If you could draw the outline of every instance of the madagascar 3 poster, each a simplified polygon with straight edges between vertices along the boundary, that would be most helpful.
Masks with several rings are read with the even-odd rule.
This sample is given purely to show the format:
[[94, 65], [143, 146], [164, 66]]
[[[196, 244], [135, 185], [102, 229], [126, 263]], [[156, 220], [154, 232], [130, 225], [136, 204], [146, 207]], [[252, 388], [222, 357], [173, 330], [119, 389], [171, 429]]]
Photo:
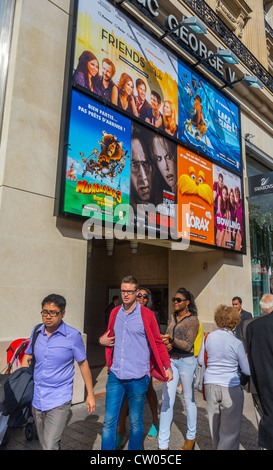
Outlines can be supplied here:
[[80, 92], [73, 90], [72, 97], [69, 133], [69, 141], [67, 155], [64, 200], [64, 212], [89, 217], [96, 217], [96, 213], [102, 213], [102, 220], [117, 222], [122, 216], [116, 208], [121, 204], [129, 204], [130, 186], [130, 161], [131, 121], [125, 117], [114, 112], [96, 102]]

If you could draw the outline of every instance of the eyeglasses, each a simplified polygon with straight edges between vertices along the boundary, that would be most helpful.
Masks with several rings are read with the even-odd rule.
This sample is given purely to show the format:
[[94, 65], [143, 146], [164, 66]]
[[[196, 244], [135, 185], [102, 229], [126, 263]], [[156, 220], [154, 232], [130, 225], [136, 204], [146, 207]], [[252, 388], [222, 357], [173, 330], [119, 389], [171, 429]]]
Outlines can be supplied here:
[[175, 297], [173, 297], [172, 300], [173, 304], [175, 302], [180, 303], [185, 301], [188, 299], [183, 299]]
[[41, 313], [42, 316], [45, 317], [49, 315], [51, 317], [57, 317], [58, 314], [62, 312], [61, 310], [57, 312], [58, 311], [54, 311], [42, 310]]
[[148, 299], [148, 294], [144, 294], [140, 293], [136, 296], [139, 298], [143, 297], [144, 299]]
[[132, 294], [136, 292], [136, 290], [120, 290], [121, 294], [123, 294], [134, 295]]
[[132, 160], [131, 163], [131, 171], [134, 173], [139, 173], [140, 169], [140, 166], [142, 166], [142, 167], [145, 172], [145, 173], [149, 173], [151, 170], [151, 164], [147, 161], [140, 161]]

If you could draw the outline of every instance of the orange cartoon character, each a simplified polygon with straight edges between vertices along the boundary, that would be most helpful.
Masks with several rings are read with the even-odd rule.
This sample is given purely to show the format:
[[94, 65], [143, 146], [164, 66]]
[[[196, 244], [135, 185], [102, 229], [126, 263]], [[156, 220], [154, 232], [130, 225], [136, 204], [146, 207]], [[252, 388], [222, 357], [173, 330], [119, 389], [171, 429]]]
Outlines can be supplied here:
[[197, 175], [196, 175], [195, 167], [191, 166], [187, 169], [189, 174], [182, 174], [179, 178], [178, 183], [178, 187], [181, 195], [187, 194], [185, 195], [197, 195], [209, 204], [211, 205], [213, 202], [213, 193], [212, 189], [205, 181], [205, 173], [201, 170], [199, 170]]

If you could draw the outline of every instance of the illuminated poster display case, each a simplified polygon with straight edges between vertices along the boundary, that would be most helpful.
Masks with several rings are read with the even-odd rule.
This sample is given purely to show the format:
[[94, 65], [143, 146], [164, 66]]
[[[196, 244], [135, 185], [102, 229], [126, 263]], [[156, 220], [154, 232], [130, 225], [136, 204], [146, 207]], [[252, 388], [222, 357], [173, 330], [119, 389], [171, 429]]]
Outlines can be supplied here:
[[[77, 22], [75, 31], [66, 122], [66, 134], [67, 144], [63, 164], [60, 215], [85, 219], [93, 216], [112, 223], [156, 225], [156, 229], [167, 232], [172, 228], [180, 238], [190, 239], [194, 243], [218, 247], [244, 253], [245, 248], [241, 162], [240, 110], [238, 105], [217, 89], [206, 79], [182, 61], [144, 30], [138, 24], [107, 0], [77, 0], [76, 5], [76, 16]], [[181, 209], [184, 204], [189, 208], [189, 212]]]

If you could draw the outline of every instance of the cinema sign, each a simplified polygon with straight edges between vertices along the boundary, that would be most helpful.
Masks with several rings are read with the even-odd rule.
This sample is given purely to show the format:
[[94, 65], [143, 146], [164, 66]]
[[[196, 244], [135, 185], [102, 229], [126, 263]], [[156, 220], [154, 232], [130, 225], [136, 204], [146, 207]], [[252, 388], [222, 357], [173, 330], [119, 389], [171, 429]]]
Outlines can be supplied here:
[[[223, 66], [224, 62], [223, 62], [220, 57], [215, 56], [216, 51], [210, 50], [203, 41], [201, 41], [192, 31], [191, 33], [186, 26], [182, 25], [173, 32], [183, 44], [187, 47], [202, 60], [207, 58], [207, 61], [212, 68], [216, 70], [216, 72], [223, 76], [225, 71], [226, 78], [229, 82], [233, 82], [235, 79], [235, 75], [230, 67], [226, 67], [224, 71]], [[135, 0], [136, 4], [138, 4], [145, 8], [152, 17], [159, 17], [159, 11], [160, 6], [157, 0]], [[175, 15], [169, 14], [165, 21], [165, 26], [170, 30], [175, 28], [181, 23], [181, 19], [180, 22]]]

